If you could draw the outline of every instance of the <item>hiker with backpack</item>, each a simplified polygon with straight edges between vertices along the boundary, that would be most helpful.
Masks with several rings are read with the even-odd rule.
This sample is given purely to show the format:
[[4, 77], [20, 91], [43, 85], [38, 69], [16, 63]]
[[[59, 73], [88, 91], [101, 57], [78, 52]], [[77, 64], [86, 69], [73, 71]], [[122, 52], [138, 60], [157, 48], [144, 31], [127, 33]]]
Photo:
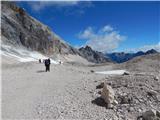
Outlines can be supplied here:
[[51, 65], [50, 60], [49, 58], [45, 60], [45, 62], [46, 72], [49, 71], [50, 71], [50, 63]]

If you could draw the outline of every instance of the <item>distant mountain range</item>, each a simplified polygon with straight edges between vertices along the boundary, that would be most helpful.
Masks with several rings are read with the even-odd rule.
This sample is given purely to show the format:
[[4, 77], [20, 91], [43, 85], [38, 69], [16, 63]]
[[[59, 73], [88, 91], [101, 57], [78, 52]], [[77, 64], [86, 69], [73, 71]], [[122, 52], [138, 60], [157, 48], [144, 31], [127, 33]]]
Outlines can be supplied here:
[[135, 53], [130, 53], [118, 52], [106, 54], [107, 58], [108, 57], [113, 61], [118, 63], [122, 63], [132, 59], [133, 58], [139, 56], [145, 55], [158, 53], [156, 50], [152, 49], [145, 52], [141, 51], [139, 51]]

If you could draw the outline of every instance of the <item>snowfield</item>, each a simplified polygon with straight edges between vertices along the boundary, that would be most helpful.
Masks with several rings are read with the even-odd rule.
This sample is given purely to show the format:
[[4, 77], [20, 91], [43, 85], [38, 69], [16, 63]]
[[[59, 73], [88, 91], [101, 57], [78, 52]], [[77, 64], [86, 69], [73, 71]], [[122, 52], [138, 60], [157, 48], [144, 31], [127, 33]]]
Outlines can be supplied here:
[[98, 71], [94, 73], [101, 74], [114, 75], [123, 75], [125, 71], [126, 73], [126, 70], [125, 70], [113, 70], [109, 71]]
[[[30, 51], [24, 48], [16, 48], [9, 46], [5, 45], [1, 45], [1, 47], [0, 54], [11, 58], [12, 59], [14, 59], [20, 62], [25, 62], [38, 61], [40, 59], [46, 59], [50, 57], [45, 56], [42, 54], [38, 52], [34, 51]], [[55, 64], [59, 64], [59, 62], [52, 59], [51, 58], [51, 63]]]

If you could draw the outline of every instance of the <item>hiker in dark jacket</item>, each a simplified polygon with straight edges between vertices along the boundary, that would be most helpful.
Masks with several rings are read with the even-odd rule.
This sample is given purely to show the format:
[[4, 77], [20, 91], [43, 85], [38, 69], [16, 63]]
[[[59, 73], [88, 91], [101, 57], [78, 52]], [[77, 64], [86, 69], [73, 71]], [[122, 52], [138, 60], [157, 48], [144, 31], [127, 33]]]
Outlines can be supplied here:
[[41, 63], [41, 59], [39, 59], [39, 63]]
[[50, 66], [51, 62], [50, 64], [50, 59], [46, 59], [45, 62], [46, 72], [49, 71], [50, 71]]

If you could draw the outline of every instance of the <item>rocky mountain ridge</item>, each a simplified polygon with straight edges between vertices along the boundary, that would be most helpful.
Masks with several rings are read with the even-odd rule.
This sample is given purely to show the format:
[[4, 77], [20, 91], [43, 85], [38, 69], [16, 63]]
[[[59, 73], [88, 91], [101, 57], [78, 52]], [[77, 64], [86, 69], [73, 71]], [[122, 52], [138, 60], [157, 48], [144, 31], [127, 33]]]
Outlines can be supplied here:
[[23, 46], [27, 48], [28, 49], [37, 51], [44, 54], [51, 55], [54, 53], [59, 54], [57, 53], [64, 54], [78, 54], [78, 51], [65, 42], [57, 35], [53, 32], [51, 31], [49, 27], [43, 24], [29, 15], [23, 8], [17, 6], [16, 3], [12, 2], [2, 1], [4, 2], [1, 2], [2, 9], [1, 22], [2, 40], [2, 44], [12, 45], [13, 46], [18, 47]]

